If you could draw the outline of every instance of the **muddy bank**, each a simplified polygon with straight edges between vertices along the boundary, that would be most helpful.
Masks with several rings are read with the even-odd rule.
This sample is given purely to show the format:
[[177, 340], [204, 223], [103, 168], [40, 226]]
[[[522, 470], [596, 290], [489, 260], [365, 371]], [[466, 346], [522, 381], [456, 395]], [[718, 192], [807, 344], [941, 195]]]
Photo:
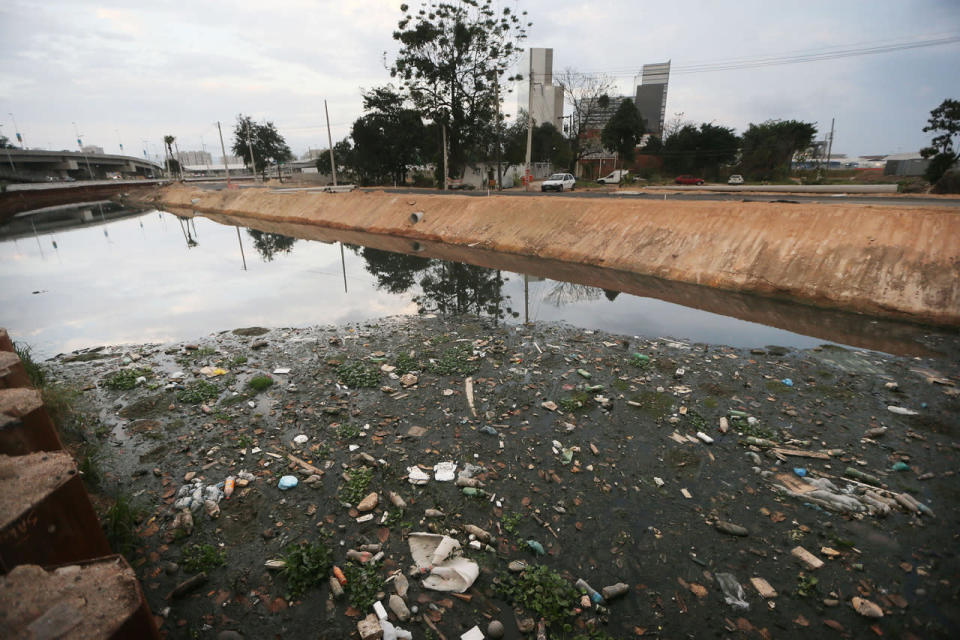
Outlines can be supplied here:
[[749, 202], [667, 202], [497, 196], [493, 198], [373, 193], [328, 194], [254, 189], [212, 192], [178, 186], [165, 189], [144, 203], [159, 206], [403, 237], [413, 241], [430, 241], [607, 268], [693, 284], [799, 300], [809, 304], [943, 324], [960, 324], [960, 289], [956, 271], [960, 214], [939, 209]]
[[[517, 620], [550, 618], [548, 637], [806, 637], [811, 631], [850, 636], [955, 637], [960, 628], [956, 597], [960, 569], [956, 549], [958, 363], [904, 358], [834, 348], [796, 351], [773, 347], [753, 351], [597, 333], [546, 324], [502, 329], [481, 320], [423, 317], [351, 326], [223, 332], [190, 344], [137, 346], [61, 356], [50, 363], [58, 379], [84, 388], [80, 403], [92, 417], [90, 437], [101, 441], [104, 486], [118, 488], [143, 509], [131, 560], [169, 638], [213, 637], [230, 630], [247, 637], [350, 638], [363, 611], [351, 606], [380, 596], [384, 604], [412, 563], [407, 537], [418, 530], [450, 534], [479, 566], [479, 576], [462, 597], [426, 589], [414, 574], [404, 601], [413, 618], [397, 623], [419, 637], [458, 638], [472, 626], [502, 621], [508, 638], [522, 637]], [[300, 541], [324, 547], [357, 588], [334, 601], [325, 566], [320, 583], [292, 596], [297, 578], [264, 567]], [[238, 483], [232, 497], [196, 509], [190, 534], [179, 517], [184, 485], [216, 485], [232, 475]], [[474, 465], [485, 495], [467, 495], [453, 482], [436, 481], [433, 466], [445, 461]], [[566, 589], [579, 577], [597, 589], [624, 582], [627, 592], [597, 609]], [[362, 545], [381, 545], [382, 558], [370, 565], [347, 560]], [[721, 574], [731, 574], [744, 591], [735, 606], [725, 602]], [[490, 532], [489, 548], [471, 549], [467, 524]], [[179, 597], [172, 592], [203, 569], [207, 582]], [[544, 598], [524, 599], [516, 585], [542, 585]], [[371, 512], [359, 512], [358, 503], [372, 491], [379, 497]], [[281, 492], [277, 482], [287, 474], [300, 480], [295, 488]], [[824, 564], [814, 570], [799, 557], [798, 546]], [[408, 482], [416, 466], [431, 479], [422, 486]], [[519, 559], [531, 566], [521, 575], [507, 571]], [[407, 507], [397, 508], [387, 493], [400, 495]]]

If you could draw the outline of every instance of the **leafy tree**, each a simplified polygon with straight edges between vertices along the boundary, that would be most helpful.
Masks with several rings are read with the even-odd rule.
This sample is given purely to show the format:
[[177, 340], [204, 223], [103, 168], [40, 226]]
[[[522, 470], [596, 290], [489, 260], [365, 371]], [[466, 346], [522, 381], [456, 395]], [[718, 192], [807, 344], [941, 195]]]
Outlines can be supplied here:
[[0, 149], [13, 149], [18, 148], [14, 144], [10, 143], [9, 139], [5, 136], [0, 135]]
[[635, 150], [645, 131], [645, 124], [633, 101], [628, 98], [622, 101], [614, 114], [604, 128], [601, 134], [601, 141], [605, 148], [617, 152], [622, 160], [628, 162], [633, 160]]
[[364, 109], [368, 113], [354, 122], [351, 133], [354, 144], [354, 166], [362, 183], [367, 184], [386, 181], [401, 184], [405, 183], [408, 165], [422, 164], [423, 147], [426, 140], [425, 127], [418, 111], [404, 107], [404, 97], [394, 91], [392, 85], [375, 89], [364, 95]]
[[[348, 136], [342, 140], [334, 144], [334, 160], [337, 170], [338, 178], [342, 178], [347, 181], [348, 174], [353, 174], [353, 149]], [[329, 149], [323, 149], [316, 161], [316, 166], [319, 173], [330, 174], [330, 164]]]
[[731, 162], [736, 158], [739, 145], [739, 138], [731, 128], [705, 123], [698, 128], [692, 125], [686, 125], [669, 137], [663, 144], [661, 153], [666, 171], [677, 173], [692, 173], [705, 174], [714, 177], [718, 174], [720, 165]]
[[808, 148], [812, 143], [817, 130], [815, 124], [792, 120], [783, 121], [777, 120], [769, 120], [758, 125], [751, 123], [741, 139], [741, 172], [754, 179], [766, 180], [784, 177], [789, 174], [790, 164], [795, 153], [800, 150]]
[[[550, 162], [556, 167], [568, 168], [573, 163], [570, 141], [562, 135], [558, 129], [551, 123], [544, 123], [535, 127], [532, 134], [531, 147], [531, 162]], [[521, 110], [516, 120], [507, 130], [504, 137], [504, 160], [510, 164], [522, 164], [525, 160], [527, 136], [527, 121], [526, 112]]]
[[927, 169], [925, 177], [932, 183], [936, 183], [957, 161], [960, 157], [960, 153], [954, 146], [957, 137], [960, 133], [960, 100], [952, 99], [945, 99], [939, 106], [931, 111], [927, 126], [923, 128], [923, 132], [933, 132], [938, 134], [931, 141], [931, 146], [921, 149], [921, 155], [925, 158], [932, 158], [931, 162]]
[[279, 178], [281, 163], [290, 160], [293, 156], [283, 137], [272, 122], [255, 123], [251, 117], [239, 114], [234, 130], [234, 141], [231, 149], [234, 155], [243, 158], [244, 164], [250, 168], [250, 150], [252, 146], [254, 162], [262, 177], [266, 178], [266, 171], [268, 163], [275, 163], [277, 167], [277, 173]]
[[567, 132], [571, 150], [570, 171], [574, 171], [577, 162], [593, 150], [584, 138], [587, 124], [600, 108], [605, 108], [609, 103], [609, 93], [614, 89], [614, 81], [611, 77], [603, 75], [595, 76], [580, 73], [568, 67], [559, 76], [559, 83], [563, 86], [565, 99], [572, 111]]
[[499, 83], [505, 71], [515, 63], [521, 52], [519, 45], [526, 37], [526, 11], [518, 15], [508, 6], [498, 13], [494, 7], [494, 0], [460, 0], [456, 2], [438, 1], [424, 3], [415, 14], [406, 3], [400, 6], [404, 15], [392, 37], [401, 45], [390, 74], [402, 80], [402, 88], [418, 109], [443, 128], [448, 141], [448, 166], [443, 168], [447, 176], [456, 177], [467, 163], [471, 150], [481, 146], [490, 129], [489, 124], [495, 120], [495, 83]]

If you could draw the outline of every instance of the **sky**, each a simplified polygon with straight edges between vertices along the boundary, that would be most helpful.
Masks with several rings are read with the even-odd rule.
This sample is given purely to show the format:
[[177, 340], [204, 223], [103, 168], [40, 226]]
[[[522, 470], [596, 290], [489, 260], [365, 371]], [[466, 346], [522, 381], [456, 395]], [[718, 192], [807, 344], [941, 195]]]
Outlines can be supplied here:
[[[117, 154], [121, 141], [128, 155], [160, 154], [163, 135], [176, 135], [180, 151], [205, 149], [220, 156], [217, 121], [221, 121], [228, 149], [232, 142], [232, 127], [239, 113], [273, 122], [296, 154], [327, 146], [324, 105], [327, 100], [334, 142], [348, 135], [351, 123], [362, 114], [362, 91], [391, 82], [387, 68], [398, 50], [391, 36], [401, 15], [400, 0], [327, 0], [149, 2], [65, 0], [4, 0], [0, 9], [0, 132], [12, 140], [19, 129], [28, 148], [76, 149], [76, 130], [84, 142]], [[960, 3], [955, 0], [805, 1], [801, 3], [758, 1], [673, 3], [640, 1], [499, 0], [498, 5], [527, 11], [532, 24], [525, 46], [554, 48], [554, 72], [565, 69], [614, 75], [621, 94], [632, 95], [635, 78], [643, 64], [671, 60], [675, 69], [706, 63], [848, 49], [960, 36]], [[770, 119], [796, 119], [817, 123], [820, 139], [836, 118], [834, 152], [851, 156], [918, 151], [931, 137], [921, 131], [931, 111], [946, 98], [960, 98], [960, 41], [938, 46], [796, 64], [723, 71], [671, 74], [666, 116], [730, 126], [741, 132], [750, 124]], [[515, 93], [505, 98], [505, 113], [516, 112]]]

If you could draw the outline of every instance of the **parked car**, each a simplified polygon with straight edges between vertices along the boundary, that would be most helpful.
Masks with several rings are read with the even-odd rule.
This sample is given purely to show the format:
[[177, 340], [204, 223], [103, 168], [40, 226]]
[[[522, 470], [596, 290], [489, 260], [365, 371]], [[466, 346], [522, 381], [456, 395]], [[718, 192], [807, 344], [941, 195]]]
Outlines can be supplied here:
[[598, 179], [597, 182], [600, 184], [618, 184], [622, 181], [626, 180], [629, 174], [629, 170], [615, 170], [608, 175]]
[[676, 177], [675, 183], [681, 185], [700, 185], [704, 184], [704, 180], [701, 178], [695, 177], [691, 175], [681, 175]]
[[576, 181], [573, 175], [568, 173], [557, 173], [552, 175], [541, 184], [541, 191], [544, 192], [552, 190], [563, 192], [569, 190], [574, 190]]
[[744, 180], [742, 175], [736, 174], [732, 174], [728, 180], [728, 184], [733, 185], [740, 185], [744, 184]]

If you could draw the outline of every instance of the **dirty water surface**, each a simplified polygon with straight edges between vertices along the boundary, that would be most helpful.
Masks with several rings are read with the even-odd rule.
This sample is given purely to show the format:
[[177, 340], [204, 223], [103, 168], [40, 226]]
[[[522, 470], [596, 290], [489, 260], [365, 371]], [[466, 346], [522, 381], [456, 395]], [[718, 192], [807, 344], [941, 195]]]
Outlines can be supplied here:
[[[184, 342], [114, 347], [59, 356], [47, 363], [56, 380], [81, 388], [80, 409], [96, 417], [104, 485], [115, 488], [141, 509], [130, 557], [167, 638], [352, 638], [374, 599], [387, 606], [405, 577], [410, 586], [401, 600], [412, 616], [404, 622], [388, 607], [390, 621], [420, 638], [456, 638], [500, 620], [509, 639], [543, 620], [547, 638], [725, 637], [800, 638], [816, 632], [838, 637], [949, 638], [959, 633], [957, 544], [958, 368], [956, 360], [900, 357], [838, 347], [751, 349], [627, 335], [543, 323], [507, 326], [490, 318], [424, 314], [333, 326], [285, 328], [246, 327]], [[480, 573], [465, 594], [431, 591], [411, 568], [410, 535], [418, 531], [445, 534], [457, 539]], [[448, 461], [470, 471], [481, 492], [436, 479], [434, 465]], [[303, 582], [310, 572], [270, 569], [267, 562], [309, 556], [317, 583]], [[581, 601], [578, 578], [597, 590], [623, 584], [603, 605]], [[346, 573], [346, 594], [335, 598], [331, 564]], [[471, 547], [471, 524], [491, 537]], [[237, 484], [229, 499], [219, 490], [229, 478]], [[383, 555], [363, 562], [363, 545]], [[298, 485], [285, 491], [277, 486], [286, 475]], [[422, 473], [427, 484], [409, 482]]]
[[579, 327], [647, 337], [669, 336], [707, 343], [747, 347], [774, 345], [803, 348], [832, 343], [906, 355], [926, 355], [956, 341], [956, 332], [884, 320], [601, 269], [504, 255], [469, 247], [452, 247], [365, 234], [334, 233], [314, 227], [223, 218], [183, 217], [164, 212], [130, 210], [113, 203], [97, 203], [18, 217], [0, 229], [0, 323], [32, 346], [35, 354], [43, 357], [95, 345], [187, 340], [207, 332], [246, 325], [297, 326], [352, 322], [400, 314], [475, 314], [509, 324], [527, 321], [563, 321]]

